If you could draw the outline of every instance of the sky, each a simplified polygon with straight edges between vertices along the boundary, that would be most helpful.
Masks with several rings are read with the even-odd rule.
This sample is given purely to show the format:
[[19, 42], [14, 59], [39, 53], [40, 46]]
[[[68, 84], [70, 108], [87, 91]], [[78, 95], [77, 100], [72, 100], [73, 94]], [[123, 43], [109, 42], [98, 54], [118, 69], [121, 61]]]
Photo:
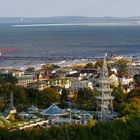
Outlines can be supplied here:
[[99, 17], [109, 16], [116, 17], [125, 17], [140, 16], [140, 0], [0, 0], [0, 17], [43, 17], [62, 16], [80, 16]]

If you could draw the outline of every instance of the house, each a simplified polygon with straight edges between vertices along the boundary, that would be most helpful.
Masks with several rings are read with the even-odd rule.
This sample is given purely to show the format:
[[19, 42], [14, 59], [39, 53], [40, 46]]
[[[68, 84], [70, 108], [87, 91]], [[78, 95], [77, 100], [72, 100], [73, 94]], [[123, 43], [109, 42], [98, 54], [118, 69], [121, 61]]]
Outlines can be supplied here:
[[17, 69], [3, 69], [1, 72], [1, 73], [7, 75], [5, 74], [10, 74], [12, 76], [17, 77], [21, 77], [26, 73], [24, 71]]
[[37, 81], [29, 83], [27, 85], [28, 88], [35, 88], [41, 90], [42, 90], [48, 87], [47, 82], [45, 81]]
[[92, 82], [91, 82], [87, 80], [80, 81], [76, 80], [72, 82], [70, 88], [70, 89], [75, 90], [83, 89], [84, 88], [88, 88], [93, 89], [93, 86]]
[[33, 77], [33, 75], [25, 75], [17, 78], [18, 80], [17, 86], [18, 85], [23, 87], [27, 87], [29, 83], [33, 83], [34, 82]]
[[36, 107], [32, 105], [32, 106], [28, 108], [28, 113], [38, 113], [39, 111], [40, 110]]
[[82, 74], [78, 73], [73, 73], [75, 74], [68, 74], [64, 77], [71, 79], [71, 81], [80, 80], [82, 80], [83, 77]]
[[11, 75], [15, 77], [20, 77], [24, 76], [25, 72], [21, 70], [17, 69], [9, 69], [8, 72], [9, 73], [13, 74]]
[[115, 74], [111, 74], [109, 78], [111, 85], [115, 86], [116, 88], [119, 84], [119, 81], [117, 76]]
[[80, 74], [85, 75], [90, 75], [93, 74], [91, 75], [96, 74], [98, 73], [98, 70], [96, 69], [81, 69], [79, 72]]
[[111, 71], [112, 72], [115, 74], [117, 74], [118, 73], [116, 68], [112, 68]]

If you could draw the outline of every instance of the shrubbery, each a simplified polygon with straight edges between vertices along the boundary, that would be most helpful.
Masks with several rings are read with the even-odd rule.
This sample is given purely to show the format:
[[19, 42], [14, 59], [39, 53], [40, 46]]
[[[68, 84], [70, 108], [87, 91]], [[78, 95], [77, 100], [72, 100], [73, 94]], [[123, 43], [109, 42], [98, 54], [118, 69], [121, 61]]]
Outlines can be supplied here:
[[47, 129], [47, 130], [44, 128], [35, 128], [31, 130], [27, 129], [27, 130], [9, 132], [9, 130], [3, 129], [0, 130], [0, 140], [139, 140], [140, 138], [140, 118], [138, 118], [134, 120], [130, 120], [126, 122], [120, 121], [102, 122], [96, 123], [96, 125], [92, 127], [88, 126], [76, 125], [68, 125], [57, 127], [52, 127]]

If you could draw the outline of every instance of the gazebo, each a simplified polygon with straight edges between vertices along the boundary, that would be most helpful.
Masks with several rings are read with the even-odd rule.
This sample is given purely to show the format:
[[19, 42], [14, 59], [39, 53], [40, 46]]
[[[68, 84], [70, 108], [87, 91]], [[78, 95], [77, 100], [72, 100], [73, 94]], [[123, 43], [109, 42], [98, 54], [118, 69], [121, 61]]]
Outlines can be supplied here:
[[66, 110], [64, 109], [62, 109], [57, 106], [55, 106], [57, 105], [53, 103], [50, 107], [46, 109], [39, 113], [42, 115], [47, 116], [51, 116], [51, 118], [49, 118], [50, 125], [51, 124], [55, 124], [55, 123], [59, 124], [60, 123], [60, 119], [59, 116], [67, 114]]
[[46, 109], [39, 113], [42, 115], [55, 116], [65, 115], [67, 112], [63, 109], [62, 109], [57, 106], [55, 106], [57, 105], [53, 103], [50, 107]]
[[24, 112], [19, 113], [18, 116], [24, 117], [28, 117], [30, 115], [28, 113], [23, 111]]
[[32, 106], [28, 108], [28, 113], [38, 113], [38, 110], [40, 110], [36, 107], [32, 105]]

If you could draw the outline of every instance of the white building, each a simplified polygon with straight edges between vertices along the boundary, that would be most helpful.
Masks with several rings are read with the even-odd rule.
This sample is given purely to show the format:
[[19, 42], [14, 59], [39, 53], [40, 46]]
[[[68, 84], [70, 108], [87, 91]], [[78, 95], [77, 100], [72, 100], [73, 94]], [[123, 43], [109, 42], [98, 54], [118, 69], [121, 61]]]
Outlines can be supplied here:
[[116, 88], [119, 84], [119, 80], [118, 77], [114, 74], [112, 74], [109, 78], [109, 79], [111, 83], [111, 85], [115, 86]]
[[88, 88], [93, 89], [93, 85], [92, 82], [91, 82], [87, 80], [81, 81], [75, 80], [77, 81], [73, 81], [71, 84], [71, 85], [70, 89], [75, 90], [83, 89], [84, 88]]
[[110, 70], [116, 74], [118, 73], [116, 68], [113, 68]]

